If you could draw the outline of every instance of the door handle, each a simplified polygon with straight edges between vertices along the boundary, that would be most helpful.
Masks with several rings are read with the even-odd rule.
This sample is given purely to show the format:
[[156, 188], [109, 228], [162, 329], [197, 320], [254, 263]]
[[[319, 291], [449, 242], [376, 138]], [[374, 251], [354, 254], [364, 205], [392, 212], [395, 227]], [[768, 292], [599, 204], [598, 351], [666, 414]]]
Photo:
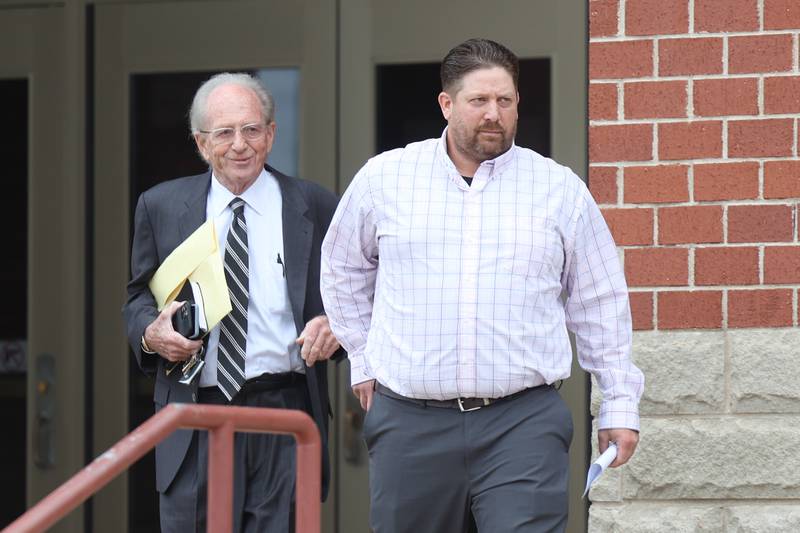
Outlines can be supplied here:
[[34, 462], [39, 468], [46, 469], [53, 467], [55, 463], [54, 443], [55, 439], [54, 430], [55, 420], [55, 358], [50, 354], [45, 353], [37, 356], [35, 367], [35, 415], [33, 437]]
[[357, 398], [351, 394], [347, 394], [346, 407], [343, 417], [343, 439], [344, 459], [349, 463], [355, 465], [361, 464], [362, 451], [364, 446], [362, 440], [362, 432], [364, 417], [364, 413]]

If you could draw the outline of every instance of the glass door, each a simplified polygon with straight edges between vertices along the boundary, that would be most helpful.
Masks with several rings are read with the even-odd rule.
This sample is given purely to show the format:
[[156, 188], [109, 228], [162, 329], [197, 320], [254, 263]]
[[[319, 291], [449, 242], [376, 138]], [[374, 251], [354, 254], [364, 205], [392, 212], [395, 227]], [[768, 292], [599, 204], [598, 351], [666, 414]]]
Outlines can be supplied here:
[[[339, 163], [340, 187], [343, 191], [358, 169], [375, 153], [441, 134], [445, 124], [435, 100], [440, 90], [438, 63], [451, 47], [471, 37], [488, 37], [509, 46], [521, 59], [519, 144], [549, 155], [574, 169], [579, 175], [586, 175], [586, 1], [580, 0], [541, 2], [514, 0], [495, 5], [475, 0], [409, 1], [373, 0], [340, 0], [340, 80]], [[348, 367], [341, 364], [339, 380], [339, 484], [340, 503], [338, 527], [341, 532], [367, 532], [368, 498], [367, 454], [360, 436], [361, 410], [349, 389]], [[571, 451], [570, 510], [569, 532], [586, 531], [586, 502], [580, 498], [588, 461], [590, 431], [588, 411], [588, 379], [576, 364], [571, 377], [560, 390], [572, 410], [575, 430]]]
[[[84, 386], [85, 272], [85, 186], [83, 170], [83, 119], [81, 103], [82, 69], [66, 67], [82, 50], [78, 39], [61, 23], [72, 7], [16, 2], [0, 7], [0, 92], [5, 108], [0, 154], [3, 162], [3, 212], [0, 219], [4, 232], [2, 273], [0, 279], [0, 421], [4, 432], [0, 453], [0, 468], [6, 488], [0, 507], [0, 529], [82, 467], [86, 459]], [[54, 527], [53, 531], [83, 531], [83, 508], [78, 509]]]
[[[153, 414], [152, 380], [142, 376], [132, 359], [124, 337], [120, 311], [128, 278], [132, 214], [138, 194], [160, 181], [203, 171], [207, 167], [198, 157], [189, 134], [186, 117], [195, 89], [212, 74], [224, 71], [248, 71], [264, 79], [276, 98], [277, 143], [268, 162], [284, 172], [311, 179], [334, 191], [334, 53], [334, 4], [323, 0], [292, 2], [255, 0], [221, 1], [129, 2], [97, 5], [95, 9], [95, 248], [95, 352], [104, 355], [104, 369], [94, 375], [94, 401], [95, 449], [103, 450]], [[94, 531], [152, 531], [158, 528], [158, 508], [152, 454], [96, 497]], [[333, 507], [329, 503], [322, 519], [330, 524]]]

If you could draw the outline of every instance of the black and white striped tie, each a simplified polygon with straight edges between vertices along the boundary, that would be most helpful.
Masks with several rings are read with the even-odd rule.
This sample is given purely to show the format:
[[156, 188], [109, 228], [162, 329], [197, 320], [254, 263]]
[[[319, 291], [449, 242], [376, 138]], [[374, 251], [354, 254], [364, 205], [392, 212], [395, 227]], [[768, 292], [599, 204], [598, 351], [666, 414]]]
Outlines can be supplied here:
[[232, 311], [224, 317], [220, 324], [220, 334], [217, 359], [217, 373], [218, 387], [229, 401], [239, 392], [245, 380], [245, 364], [249, 291], [249, 267], [247, 229], [244, 213], [245, 202], [237, 197], [229, 204], [235, 214], [227, 236], [224, 259], [224, 268], [232, 307]]

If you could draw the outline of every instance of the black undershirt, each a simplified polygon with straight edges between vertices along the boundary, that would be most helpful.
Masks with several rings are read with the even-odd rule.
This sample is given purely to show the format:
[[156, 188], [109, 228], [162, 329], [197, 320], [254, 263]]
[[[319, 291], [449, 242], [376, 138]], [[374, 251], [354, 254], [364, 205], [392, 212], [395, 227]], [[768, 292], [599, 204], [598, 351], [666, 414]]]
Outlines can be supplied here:
[[474, 177], [470, 177], [462, 176], [462, 177], [469, 187], [471, 185], [473, 178]]

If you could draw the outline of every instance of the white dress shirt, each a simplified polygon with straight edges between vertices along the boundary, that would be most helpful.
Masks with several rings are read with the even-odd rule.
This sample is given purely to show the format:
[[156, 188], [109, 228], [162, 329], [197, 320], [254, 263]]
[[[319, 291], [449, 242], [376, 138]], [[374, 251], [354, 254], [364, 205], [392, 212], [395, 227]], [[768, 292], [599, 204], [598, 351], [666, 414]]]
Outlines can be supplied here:
[[349, 354], [352, 385], [374, 378], [397, 393], [413, 398], [502, 397], [530, 387], [551, 383], [570, 376], [572, 353], [567, 330], [575, 332], [580, 365], [595, 376], [603, 394], [598, 427], [639, 429], [638, 404], [645, 378], [630, 360], [632, 330], [627, 289], [612, 236], [584, 183], [571, 170], [534, 152], [514, 145], [503, 155], [481, 164], [468, 187], [446, 153], [446, 129], [441, 138], [419, 142], [375, 156], [359, 171], [340, 202], [322, 246], [322, 296], [332, 330]]
[[[263, 170], [255, 182], [240, 197], [245, 201], [244, 214], [248, 230], [249, 292], [245, 378], [249, 379], [265, 373], [278, 373], [292, 371], [305, 373], [304, 365], [295, 342], [297, 334], [291, 308], [283, 266], [276, 261], [279, 256], [283, 258], [282, 198], [279, 186], [274, 176]], [[233, 211], [228, 204], [236, 197], [212, 175], [206, 210], [207, 219], [213, 219], [219, 242], [219, 249], [224, 261], [225, 245], [229, 228], [233, 219]], [[200, 380], [200, 387], [217, 386], [217, 350], [219, 339], [219, 325], [211, 330], [205, 357], [206, 365], [203, 369]]]

